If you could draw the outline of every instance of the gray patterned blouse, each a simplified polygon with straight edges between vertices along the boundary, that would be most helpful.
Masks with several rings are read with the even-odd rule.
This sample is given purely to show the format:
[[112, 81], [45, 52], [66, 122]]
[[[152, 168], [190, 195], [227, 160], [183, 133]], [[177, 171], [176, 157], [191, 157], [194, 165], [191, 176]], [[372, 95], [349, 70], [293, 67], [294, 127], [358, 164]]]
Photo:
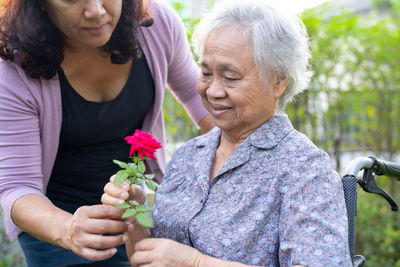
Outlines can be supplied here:
[[294, 129], [286, 115], [274, 117], [262, 125], [238, 146], [216, 176], [211, 181], [209, 176], [221, 133], [221, 129], [215, 128], [208, 133], [189, 141], [176, 152], [169, 164], [161, 186], [165, 192], [157, 191], [153, 215], [155, 226], [151, 231], [154, 237], [167, 238], [189, 245], [208, 255], [230, 261], [235, 261], [251, 265], [274, 266], [290, 266], [296, 264], [310, 266], [351, 266], [347, 238], [347, 219], [343, 191], [339, 176], [332, 168], [327, 154], [318, 148], [305, 136]]

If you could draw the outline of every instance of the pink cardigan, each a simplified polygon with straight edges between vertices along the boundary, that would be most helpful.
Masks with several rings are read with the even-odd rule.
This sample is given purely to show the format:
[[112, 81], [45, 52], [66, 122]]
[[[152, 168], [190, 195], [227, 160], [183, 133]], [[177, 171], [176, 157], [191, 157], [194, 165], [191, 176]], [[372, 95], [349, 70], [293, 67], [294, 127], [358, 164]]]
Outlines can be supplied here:
[[[12, 241], [21, 231], [12, 221], [10, 214], [13, 203], [19, 198], [27, 194], [37, 194], [44, 195], [52, 170], [58, 148], [62, 117], [60, 88], [58, 76], [49, 80], [29, 78], [17, 64], [0, 60], [0, 202], [4, 218], [7, 233]], [[165, 145], [165, 137], [162, 106], [166, 84], [173, 91], [175, 96], [180, 100], [194, 121], [198, 123], [208, 113], [203, 107], [196, 88], [198, 69], [192, 57], [182, 22], [172, 8], [160, 0], [153, 0], [151, 7], [153, 16], [155, 20], [153, 26], [140, 29], [139, 40], [145, 55], [154, 80], [156, 93], [154, 105], [145, 117], [142, 130], [150, 132]], [[159, 150], [155, 155], [158, 160], [148, 162], [150, 169], [158, 175], [157, 180], [161, 179], [166, 163], [164, 150]]]

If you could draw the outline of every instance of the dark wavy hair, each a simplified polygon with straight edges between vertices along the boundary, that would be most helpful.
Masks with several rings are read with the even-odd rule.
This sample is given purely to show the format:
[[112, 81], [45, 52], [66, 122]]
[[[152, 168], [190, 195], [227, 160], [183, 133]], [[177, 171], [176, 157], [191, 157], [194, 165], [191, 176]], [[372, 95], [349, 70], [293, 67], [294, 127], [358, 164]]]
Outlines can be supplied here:
[[[39, 0], [4, 0], [0, 10], [2, 10], [0, 17], [0, 57], [9, 61], [14, 61], [15, 52], [18, 52], [18, 62], [28, 75], [34, 78], [38, 78], [42, 77], [48, 79], [54, 77], [63, 59], [64, 39], [63, 33], [54, 25], [46, 13], [41, 10]], [[153, 25], [153, 19], [148, 12], [146, 4], [146, 0], [122, 0], [122, 12], [118, 23], [108, 43], [101, 47], [101, 51], [110, 55], [112, 63], [117, 64], [123, 64], [127, 62], [132, 58], [138, 58], [141, 54], [141, 50], [137, 38], [137, 30], [139, 26], [147, 27]]]

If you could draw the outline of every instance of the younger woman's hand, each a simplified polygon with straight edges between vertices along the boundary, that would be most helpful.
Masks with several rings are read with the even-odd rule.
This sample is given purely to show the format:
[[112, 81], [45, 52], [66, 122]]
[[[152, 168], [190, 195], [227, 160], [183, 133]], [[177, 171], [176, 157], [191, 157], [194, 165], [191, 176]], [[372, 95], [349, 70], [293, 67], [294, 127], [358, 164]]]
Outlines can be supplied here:
[[104, 194], [102, 195], [101, 202], [105, 205], [115, 206], [116, 205], [122, 204], [128, 199], [137, 201], [140, 204], [144, 204], [146, 199], [146, 195], [140, 186], [134, 184], [130, 186], [128, 182], [126, 182], [118, 186], [114, 184], [115, 174], [110, 179], [110, 181], [105, 185], [104, 190]]
[[[92, 206], [83, 206], [77, 209], [75, 213], [70, 218], [64, 222], [62, 229], [62, 238], [60, 241], [62, 246], [87, 259], [94, 261], [104, 260], [109, 258], [114, 255], [117, 251], [116, 247], [123, 244], [128, 240], [124, 233], [133, 229], [133, 225], [121, 219], [122, 211], [110, 206], [100, 205], [94, 205]], [[104, 235], [106, 234], [114, 234], [112, 235]]]

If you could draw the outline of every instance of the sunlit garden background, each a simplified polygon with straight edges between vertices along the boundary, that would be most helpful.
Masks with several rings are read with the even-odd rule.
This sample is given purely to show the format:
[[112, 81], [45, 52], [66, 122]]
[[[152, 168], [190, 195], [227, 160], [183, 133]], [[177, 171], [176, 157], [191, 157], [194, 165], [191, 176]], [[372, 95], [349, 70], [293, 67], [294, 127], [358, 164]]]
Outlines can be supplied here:
[[[300, 15], [310, 35], [313, 55], [311, 64], [314, 74], [309, 90], [300, 96], [287, 107], [287, 112], [296, 129], [304, 133], [318, 145], [329, 153], [336, 169], [341, 173], [351, 159], [357, 156], [375, 155], [384, 159], [400, 162], [400, 0], [372, 0], [329, 1], [315, 8], [303, 11]], [[400, 215], [390, 211], [390, 206], [383, 198], [359, 192], [359, 200], [356, 227], [356, 252], [365, 256], [367, 260], [366, 266], [391, 266], [400, 267]], [[171, 94], [167, 92], [164, 108], [164, 116], [166, 124], [168, 145], [171, 153], [183, 142], [199, 134], [199, 130], [193, 125], [183, 109], [176, 101]], [[198, 20], [198, 11], [213, 5], [206, 0], [198, 0], [201, 8], [196, 8], [197, 1], [193, 0], [169, 1], [183, 18], [189, 38]], [[17, 246], [9, 242], [1, 229], [0, 238], [0, 267], [11, 266], [24, 266], [22, 257]], [[400, 203], [400, 182], [396, 182], [391, 179], [376, 177], [377, 183]], [[336, 2], [344, 4], [347, 8], [339, 7]], [[356, 2], [361, 3], [358, 9]]]

